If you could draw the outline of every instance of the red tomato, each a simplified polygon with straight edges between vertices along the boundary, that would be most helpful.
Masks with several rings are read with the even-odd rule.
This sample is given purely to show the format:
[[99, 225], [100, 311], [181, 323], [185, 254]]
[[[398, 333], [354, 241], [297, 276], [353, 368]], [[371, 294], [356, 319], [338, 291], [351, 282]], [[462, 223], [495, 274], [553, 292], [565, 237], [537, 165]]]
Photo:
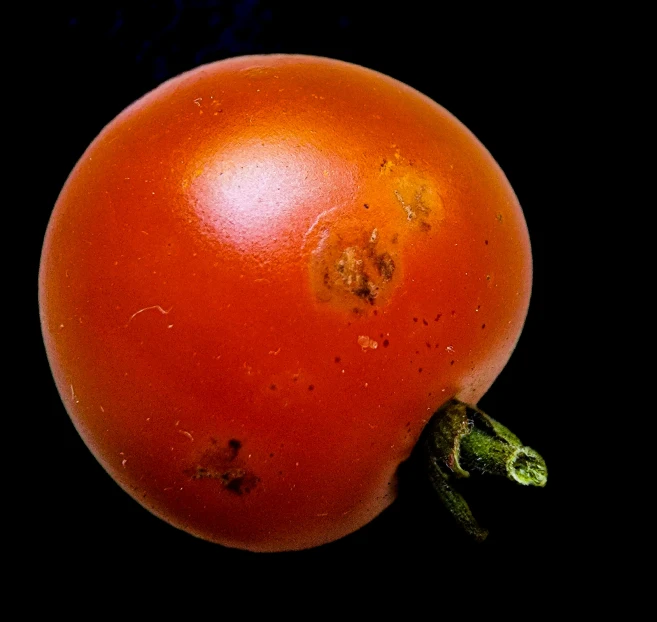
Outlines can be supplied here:
[[394, 499], [397, 466], [408, 457], [431, 414], [452, 397], [476, 404], [505, 365], [521, 332], [531, 293], [531, 250], [523, 214], [507, 179], [486, 149], [446, 110], [411, 88], [373, 71], [329, 59], [280, 55], [237, 58], [203, 66], [167, 82], [129, 107], [103, 130], [76, 165], [59, 196], [45, 237], [39, 280], [40, 308], [44, 340], [57, 387], [78, 432], [105, 469], [137, 501], [170, 524], [215, 543], [257, 551], [300, 550], [336, 540], [372, 520]]

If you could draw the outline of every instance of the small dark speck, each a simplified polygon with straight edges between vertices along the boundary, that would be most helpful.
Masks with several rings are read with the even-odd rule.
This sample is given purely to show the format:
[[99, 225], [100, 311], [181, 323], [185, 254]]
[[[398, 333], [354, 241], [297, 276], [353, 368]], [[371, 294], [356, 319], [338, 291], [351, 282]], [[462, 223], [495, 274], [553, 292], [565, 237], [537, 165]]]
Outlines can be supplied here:
[[436, 349], [439, 348], [439, 343], [436, 343], [435, 346]]
[[486, 325], [485, 323], [483, 324], [482, 324], [481, 328], [484, 329], [485, 329]]
[[271, 384], [269, 388], [271, 389], [269, 390], [276, 390], [277, 388], [278, 387], [274, 384]]
[[389, 345], [389, 340], [387, 339], [386, 338], [383, 342], [383, 346], [387, 348]]
[[450, 361], [450, 365], [452, 365], [456, 362], [453, 360], [452, 360]]
[[336, 356], [334, 360], [335, 360], [335, 363], [340, 363], [341, 361], [341, 357], [337, 356]]
[[269, 456], [271, 458], [275, 457], [274, 456], [274, 453], [270, 453]]
[[487, 240], [485, 240], [485, 245], [488, 245], [489, 243], [489, 241]]
[[242, 445], [241, 441], [237, 439], [230, 439], [228, 443], [229, 447], [235, 450], [237, 450], [241, 449]]
[[431, 345], [429, 342], [425, 342], [427, 347], [427, 348], [431, 349], [432, 346]]
[[374, 308], [373, 313], [376, 317], [378, 315], [378, 311], [375, 309]]
[[435, 316], [434, 321], [438, 322], [441, 317], [443, 315], [440, 313], [438, 313], [436, 317]]
[[311, 391], [313, 391], [315, 387], [314, 388], [314, 384], [313, 386], [312, 384], [308, 386], [308, 390]]
[[369, 209], [369, 205], [366, 203], [365, 202], [364, 207], [365, 209]]
[[414, 317], [413, 320], [414, 322], [418, 322], [418, 318], [416, 317]]
[[428, 326], [428, 323], [426, 319], [423, 319], [422, 321], [425, 326]]
[[422, 373], [423, 369], [424, 368], [419, 368], [418, 371], [420, 373]]
[[451, 311], [451, 316], [455, 316], [456, 315], [456, 311], [454, 310]]
[[418, 354], [419, 354], [419, 350], [416, 350], [415, 353]]

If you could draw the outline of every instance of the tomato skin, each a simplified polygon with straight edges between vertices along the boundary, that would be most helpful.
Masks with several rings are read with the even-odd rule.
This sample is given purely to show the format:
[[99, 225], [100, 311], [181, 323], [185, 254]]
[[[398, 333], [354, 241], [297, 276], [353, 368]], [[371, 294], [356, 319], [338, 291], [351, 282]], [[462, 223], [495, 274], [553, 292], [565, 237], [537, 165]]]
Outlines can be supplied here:
[[452, 396], [476, 404], [505, 365], [522, 330], [531, 291], [531, 250], [522, 211], [508, 181], [489, 153], [464, 126], [436, 103], [389, 77], [340, 61], [300, 56], [252, 56], [206, 65], [169, 81], [130, 106], [104, 129], [75, 166], [55, 206], [43, 246], [39, 291], [44, 342], [61, 397], [81, 437], [111, 476], [142, 505], [178, 528], [219, 544], [257, 551], [301, 550], [335, 540], [369, 522], [394, 500], [396, 467], [409, 455], [430, 415]]

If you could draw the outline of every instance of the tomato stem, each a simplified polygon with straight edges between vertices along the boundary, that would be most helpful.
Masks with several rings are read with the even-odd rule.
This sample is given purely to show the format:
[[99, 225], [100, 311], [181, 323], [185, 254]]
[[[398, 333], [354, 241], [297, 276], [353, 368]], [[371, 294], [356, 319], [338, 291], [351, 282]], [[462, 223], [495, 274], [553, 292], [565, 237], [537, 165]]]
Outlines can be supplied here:
[[425, 448], [430, 479], [441, 500], [461, 527], [477, 541], [485, 540], [488, 532], [479, 526], [472, 514], [466, 501], [452, 486], [455, 479], [469, 477], [471, 473], [487, 473], [501, 475], [522, 485], [545, 486], [547, 479], [547, 468], [544, 460], [537, 452], [526, 446], [507, 428], [476, 407], [454, 399], [437, 411], [427, 427], [425, 439]]

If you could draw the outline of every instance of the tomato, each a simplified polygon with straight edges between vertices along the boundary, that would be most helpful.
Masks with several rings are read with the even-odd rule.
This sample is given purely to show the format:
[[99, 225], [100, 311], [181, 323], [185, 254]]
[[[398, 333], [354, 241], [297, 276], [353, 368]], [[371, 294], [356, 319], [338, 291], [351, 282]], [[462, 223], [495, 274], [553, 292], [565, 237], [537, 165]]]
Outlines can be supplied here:
[[38, 281], [43, 340], [61, 398], [85, 443], [116, 482], [146, 508], [174, 526], [209, 541], [255, 551], [301, 550], [341, 538], [372, 520], [395, 499], [397, 466], [408, 458], [431, 414], [453, 398], [476, 404], [508, 361], [525, 321], [531, 290], [531, 246], [520, 205], [501, 169], [474, 136], [446, 110], [408, 86], [373, 71], [347, 63], [315, 57], [274, 55], [236, 58], [203, 66], [170, 80], [128, 107], [96, 137], [71, 173], [57, 201], [45, 237]]

